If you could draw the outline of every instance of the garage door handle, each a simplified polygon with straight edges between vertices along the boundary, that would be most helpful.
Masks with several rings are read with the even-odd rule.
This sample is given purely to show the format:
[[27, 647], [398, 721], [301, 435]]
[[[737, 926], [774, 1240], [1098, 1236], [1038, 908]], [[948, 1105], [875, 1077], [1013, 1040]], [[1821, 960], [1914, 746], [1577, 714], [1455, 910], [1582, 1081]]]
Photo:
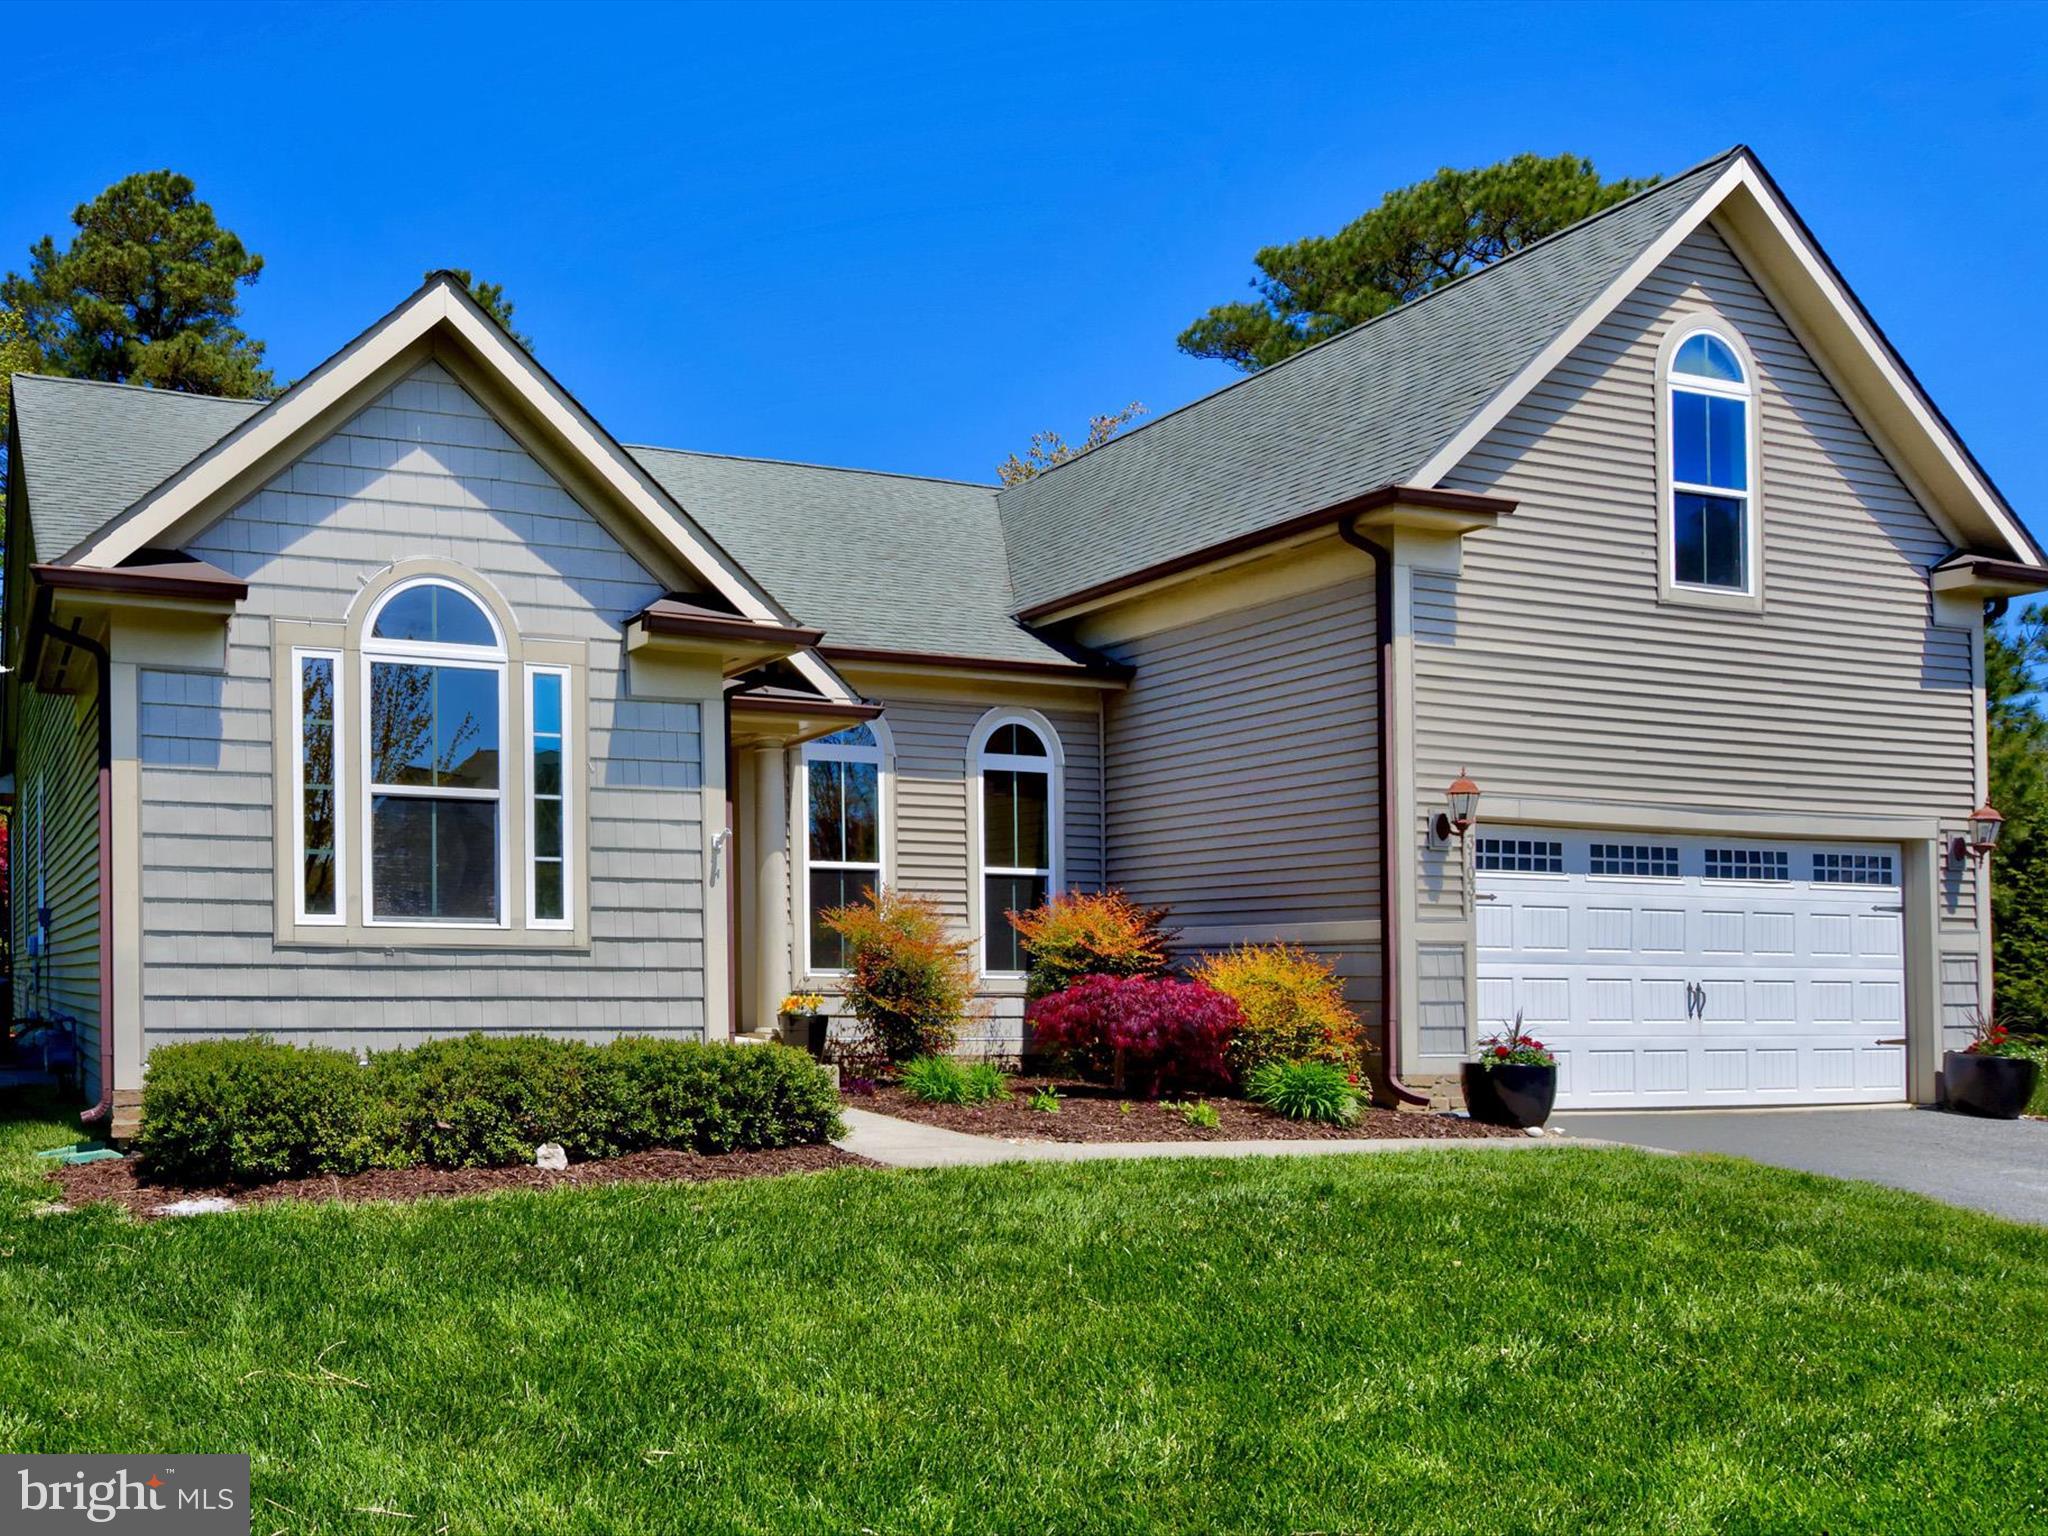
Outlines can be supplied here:
[[1890, 1045], [1903, 1046], [1908, 1043], [1906, 1037], [1877, 1038], [1873, 1043], [1877, 1045]]

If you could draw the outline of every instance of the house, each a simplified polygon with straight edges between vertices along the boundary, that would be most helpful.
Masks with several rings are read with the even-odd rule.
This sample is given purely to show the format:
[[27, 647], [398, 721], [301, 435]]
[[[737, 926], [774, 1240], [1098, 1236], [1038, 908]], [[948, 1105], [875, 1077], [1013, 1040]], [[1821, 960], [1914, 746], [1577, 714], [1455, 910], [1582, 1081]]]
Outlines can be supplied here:
[[[1559, 1050], [1567, 1106], [1865, 1102], [1933, 1098], [1940, 1051], [1989, 1002], [1988, 893], [1969, 822], [1986, 797], [1981, 644], [1986, 601], [2048, 587], [2043, 555], [1747, 150], [1737, 148], [1516, 255], [1010, 489], [621, 445], [447, 277], [436, 277], [278, 399], [259, 405], [17, 375], [13, 383], [4, 754], [15, 783], [16, 1012], [75, 1024], [100, 1115], [131, 1124], [145, 1058], [161, 1042], [246, 1030], [368, 1049], [472, 1029], [759, 1035], [792, 985], [830, 990], [839, 953], [815, 914], [878, 881], [936, 895], [975, 943], [989, 1005], [983, 1046], [1022, 1043], [1020, 956], [1003, 914], [1062, 888], [1112, 885], [1173, 909], [1186, 948], [1286, 938], [1332, 956], [1372, 1030], [1382, 1091], [1408, 1103], [1443, 1097], [1478, 1035], [1516, 1015]], [[1445, 792], [1469, 775], [1478, 818], [1459, 826]]]

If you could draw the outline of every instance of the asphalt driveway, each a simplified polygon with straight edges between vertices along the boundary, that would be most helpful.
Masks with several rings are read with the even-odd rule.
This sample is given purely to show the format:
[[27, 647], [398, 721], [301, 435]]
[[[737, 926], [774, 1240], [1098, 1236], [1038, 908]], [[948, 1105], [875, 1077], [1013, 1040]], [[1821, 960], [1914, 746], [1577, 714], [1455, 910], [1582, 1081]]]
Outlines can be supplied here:
[[2016, 1220], [2048, 1225], [2048, 1121], [1990, 1121], [1928, 1109], [1859, 1109], [1695, 1110], [1560, 1113], [1553, 1122], [1568, 1133], [1675, 1151], [1724, 1153], [1787, 1168], [1884, 1184]]

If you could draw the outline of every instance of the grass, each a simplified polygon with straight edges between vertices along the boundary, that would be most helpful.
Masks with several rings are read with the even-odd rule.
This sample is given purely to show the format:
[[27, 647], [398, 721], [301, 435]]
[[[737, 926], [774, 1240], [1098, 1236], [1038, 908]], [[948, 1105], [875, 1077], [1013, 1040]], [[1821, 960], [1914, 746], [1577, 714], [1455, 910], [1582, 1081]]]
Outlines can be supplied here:
[[1722, 1161], [1585, 1149], [1025, 1166], [915, 1174], [857, 1172], [719, 1186], [621, 1187], [397, 1207], [297, 1207], [138, 1225], [99, 1211], [38, 1218], [26, 1152], [68, 1139], [61, 1121], [0, 1127], [0, 1451], [248, 1450], [254, 1457], [256, 1531], [730, 1532], [2000, 1531], [2042, 1527], [2041, 1425], [2048, 1416], [2048, 1234], [1886, 1191]]

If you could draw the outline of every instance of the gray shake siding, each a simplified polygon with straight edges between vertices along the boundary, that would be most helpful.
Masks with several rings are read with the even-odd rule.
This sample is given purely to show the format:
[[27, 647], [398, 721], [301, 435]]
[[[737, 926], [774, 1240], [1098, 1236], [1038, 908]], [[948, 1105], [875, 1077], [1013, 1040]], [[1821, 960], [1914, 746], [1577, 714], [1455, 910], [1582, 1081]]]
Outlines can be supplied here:
[[[15, 811], [9, 831], [9, 877], [12, 884], [14, 1014], [18, 1019], [43, 1019], [67, 1024], [76, 1031], [89, 1100], [100, 1094], [99, 835], [98, 810], [98, 705], [91, 663], [81, 655], [73, 657], [67, 675], [83, 684], [80, 694], [44, 693], [30, 686], [22, 693]], [[39, 908], [47, 909], [48, 921], [38, 944]]]
[[1245, 608], [1110, 647], [1137, 670], [1131, 688], [1108, 701], [1108, 881], [1142, 903], [1167, 906], [1193, 948], [1247, 939], [1290, 938], [1328, 955], [1345, 976], [1352, 1002], [1374, 1018], [1378, 1012], [1379, 832], [1373, 581], [1369, 576]]
[[[1418, 575], [1414, 607], [1418, 785], [1424, 801], [1466, 767], [1488, 794], [1743, 812], [1919, 815], [1953, 821], [1969, 809], [1974, 759], [1971, 631], [1932, 625], [1926, 572], [1952, 549], [1724, 241], [1708, 226], [1688, 240], [1444, 481], [1452, 488], [1505, 495], [1520, 504], [1497, 528], [1465, 538], [1461, 576]], [[1760, 368], [1763, 611], [1712, 611], [1658, 601], [1657, 355], [1671, 326], [1693, 316], [1717, 316], [1745, 338]], [[1967, 884], [1944, 887], [1944, 944], [1973, 944], [1976, 898]], [[1458, 914], [1464, 901], [1453, 860], [1435, 880], [1426, 855], [1423, 913]]]
[[[699, 1036], [705, 1028], [698, 722], [695, 704], [629, 697], [622, 668], [621, 624], [662, 589], [453, 379], [431, 364], [400, 384], [186, 547], [250, 582], [250, 596], [231, 621], [226, 676], [146, 670], [141, 673], [144, 1042], [261, 1029], [285, 1038], [376, 1049], [482, 1027], [609, 1035], [617, 1030]], [[281, 946], [274, 940], [272, 802], [290, 788], [272, 783], [272, 617], [340, 622], [363, 582], [393, 561], [425, 555], [457, 562], [491, 582], [512, 606], [522, 635], [588, 642], [589, 950]]]

